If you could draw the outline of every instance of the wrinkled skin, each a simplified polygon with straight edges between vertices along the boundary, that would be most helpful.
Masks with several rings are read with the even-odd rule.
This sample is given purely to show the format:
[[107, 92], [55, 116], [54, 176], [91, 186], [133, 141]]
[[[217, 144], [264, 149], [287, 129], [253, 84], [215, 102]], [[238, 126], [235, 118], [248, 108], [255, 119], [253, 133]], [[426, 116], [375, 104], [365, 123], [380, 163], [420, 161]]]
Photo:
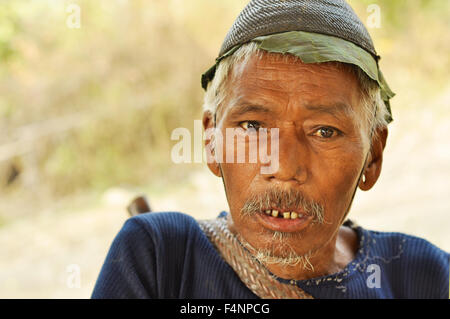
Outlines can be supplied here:
[[[304, 64], [296, 58], [280, 59], [269, 53], [264, 53], [261, 58], [252, 57], [241, 73], [237, 77], [232, 70], [227, 86], [228, 91], [226, 100], [218, 107], [216, 124], [225, 137], [225, 128], [247, 127], [248, 123], [266, 128], [279, 128], [279, 170], [272, 174], [261, 174], [261, 163], [208, 163], [210, 170], [217, 176], [223, 178], [231, 215], [229, 227], [233, 232], [238, 233], [254, 247], [259, 249], [273, 247], [273, 230], [263, 227], [256, 218], [244, 218], [239, 211], [249, 196], [273, 187], [300, 190], [305, 197], [323, 205], [325, 220], [323, 224], [312, 223], [298, 233], [294, 233], [274, 252], [282, 257], [285, 252], [284, 247], [288, 246], [298, 254], [312, 253], [311, 262], [315, 270], [309, 270], [299, 266], [265, 265], [270, 271], [281, 278], [301, 280], [335, 273], [343, 269], [353, 259], [358, 248], [357, 236], [353, 230], [342, 225], [351, 204], [353, 194], [358, 186], [363, 190], [369, 190], [376, 183], [381, 171], [383, 152], [387, 137], [387, 129], [378, 130], [372, 140], [372, 147], [364, 142], [362, 131], [357, 126], [360, 98], [359, 83], [352, 73], [327, 63], [317, 64]], [[206, 111], [202, 120], [205, 129], [214, 127], [214, 116]], [[250, 105], [260, 106], [238, 115], [240, 107]], [[362, 170], [365, 176], [365, 182], [359, 179]], [[237, 146], [225, 143], [224, 148]], [[347, 112], [338, 112], [346, 108]]]

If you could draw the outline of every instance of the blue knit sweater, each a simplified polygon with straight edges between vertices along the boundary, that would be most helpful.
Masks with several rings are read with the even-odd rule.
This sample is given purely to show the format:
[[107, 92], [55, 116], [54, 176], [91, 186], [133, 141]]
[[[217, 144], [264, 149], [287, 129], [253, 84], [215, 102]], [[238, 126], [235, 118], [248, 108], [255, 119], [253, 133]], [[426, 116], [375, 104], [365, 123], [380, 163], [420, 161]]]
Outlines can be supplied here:
[[[236, 299], [258, 298], [240, 280], [229, 265], [223, 260], [192, 217], [179, 213], [148, 213], [129, 219], [115, 238], [109, 251], [93, 291], [92, 298], [213, 298]], [[315, 298], [449, 298], [449, 259], [450, 255], [423, 239], [403, 234], [371, 231], [358, 227], [356, 230], [360, 244], [359, 249], [354, 260], [341, 272], [324, 277], [294, 282]], [[288, 284], [287, 279], [277, 279]], [[226, 213], [222, 213], [219, 218], [223, 218]]]

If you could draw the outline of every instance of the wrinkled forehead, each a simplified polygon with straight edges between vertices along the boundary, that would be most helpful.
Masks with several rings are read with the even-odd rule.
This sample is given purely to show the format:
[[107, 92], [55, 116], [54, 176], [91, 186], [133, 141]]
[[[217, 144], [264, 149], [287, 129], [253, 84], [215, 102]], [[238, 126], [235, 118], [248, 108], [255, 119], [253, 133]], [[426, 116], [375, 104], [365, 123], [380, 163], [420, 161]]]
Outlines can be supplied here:
[[299, 103], [309, 104], [314, 103], [325, 104], [348, 104], [352, 107], [359, 102], [360, 95], [359, 84], [356, 74], [350, 66], [337, 62], [331, 62], [307, 64], [302, 62], [299, 58], [288, 54], [280, 54], [265, 52], [259, 52], [231, 68], [226, 87], [227, 97], [225, 105], [234, 106], [238, 100], [259, 99], [265, 100], [269, 105], [272, 98], [282, 101], [293, 99]]
[[243, 82], [254, 79], [279, 81], [278, 85], [289, 85], [296, 81], [305, 83], [309, 81], [313, 83], [319, 80], [328, 82], [333, 82], [337, 80], [357, 81], [356, 73], [353, 67], [344, 63], [336, 62], [310, 63], [303, 63], [301, 59], [293, 55], [287, 54], [272, 53], [260, 50], [257, 54], [253, 54], [248, 58], [239, 62], [231, 68], [229, 76], [232, 83], [236, 81]]

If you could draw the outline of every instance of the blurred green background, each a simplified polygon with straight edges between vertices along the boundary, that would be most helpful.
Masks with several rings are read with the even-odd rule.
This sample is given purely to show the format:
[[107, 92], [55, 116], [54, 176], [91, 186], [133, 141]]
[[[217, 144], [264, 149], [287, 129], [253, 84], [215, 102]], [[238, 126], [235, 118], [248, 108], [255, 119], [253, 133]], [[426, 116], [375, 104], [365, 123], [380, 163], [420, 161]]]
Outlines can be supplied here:
[[[213, 62], [227, 31], [246, 2], [241, 0], [117, 0], [39, 1], [16, 0], [0, 2], [0, 270], [0, 298], [85, 298], [89, 296], [111, 241], [127, 217], [124, 207], [135, 194], [147, 193], [156, 211], [180, 210], [199, 218], [213, 217], [222, 209], [227, 209], [221, 184], [202, 164], [176, 165], [171, 162], [170, 151], [175, 142], [170, 139], [172, 130], [178, 127], [193, 129], [194, 119], [201, 119], [203, 92], [200, 86], [200, 76]], [[385, 164], [380, 181], [372, 191], [357, 195], [352, 213], [356, 221], [369, 228], [404, 231], [427, 239], [450, 251], [450, 202], [448, 198], [450, 187], [450, 89], [449, 81], [450, 59], [450, 2], [441, 0], [352, 0], [351, 4], [366, 25], [374, 16], [368, 5], [377, 4], [380, 9], [380, 26], [369, 28], [378, 52], [382, 56], [381, 67], [391, 87], [397, 94], [392, 103], [394, 117], [385, 154]], [[73, 264], [80, 266], [81, 287], [70, 285]], [[74, 11], [72, 4], [79, 8], [80, 26], [73, 28]]]

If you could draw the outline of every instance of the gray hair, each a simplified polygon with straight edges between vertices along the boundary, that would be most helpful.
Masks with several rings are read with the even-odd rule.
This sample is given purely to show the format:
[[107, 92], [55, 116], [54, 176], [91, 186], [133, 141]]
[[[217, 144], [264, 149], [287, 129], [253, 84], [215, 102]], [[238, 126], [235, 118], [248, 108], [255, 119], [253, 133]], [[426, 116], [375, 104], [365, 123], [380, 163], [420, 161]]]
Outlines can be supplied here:
[[[370, 145], [372, 141], [369, 140], [373, 135], [377, 129], [387, 127], [388, 123], [386, 119], [388, 114], [385, 104], [381, 97], [381, 92], [378, 84], [367, 76], [359, 67], [348, 64], [337, 62], [327, 62], [340, 68], [348, 70], [357, 77], [361, 91], [361, 110], [357, 116], [361, 119], [356, 123], [362, 134], [364, 145]], [[235, 71], [237, 75], [240, 74], [251, 57], [254, 56], [261, 57], [264, 51], [258, 48], [257, 43], [251, 42], [240, 47], [235, 53], [221, 61], [216, 70], [214, 78], [208, 85], [204, 98], [203, 108], [204, 112], [208, 111], [214, 116], [218, 109], [225, 100], [227, 95], [226, 85], [231, 70]], [[276, 54], [282, 59], [284, 55]]]

